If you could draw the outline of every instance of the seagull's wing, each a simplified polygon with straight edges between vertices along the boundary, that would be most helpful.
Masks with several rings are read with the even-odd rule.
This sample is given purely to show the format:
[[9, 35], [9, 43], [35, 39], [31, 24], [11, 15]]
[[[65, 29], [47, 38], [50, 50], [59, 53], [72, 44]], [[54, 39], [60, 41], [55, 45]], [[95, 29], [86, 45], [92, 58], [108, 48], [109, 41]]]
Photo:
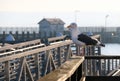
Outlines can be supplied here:
[[85, 43], [87, 45], [96, 45], [97, 43], [97, 41], [86, 35], [82, 33], [78, 35], [78, 40]]

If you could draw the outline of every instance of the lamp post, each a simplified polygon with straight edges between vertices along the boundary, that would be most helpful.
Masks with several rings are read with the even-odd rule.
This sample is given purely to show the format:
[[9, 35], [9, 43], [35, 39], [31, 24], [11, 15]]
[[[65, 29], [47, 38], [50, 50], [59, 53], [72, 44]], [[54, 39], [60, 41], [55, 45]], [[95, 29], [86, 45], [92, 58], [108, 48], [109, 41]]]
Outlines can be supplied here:
[[110, 16], [108, 15], [109, 14], [105, 15], [105, 28], [104, 29], [106, 30], [104, 30], [106, 33], [107, 22], [107, 18]]
[[77, 13], [81, 11], [78, 10], [75, 10], [75, 21], [77, 25]]
[[108, 13], [105, 17], [105, 27], [107, 27], [107, 18], [109, 17]]

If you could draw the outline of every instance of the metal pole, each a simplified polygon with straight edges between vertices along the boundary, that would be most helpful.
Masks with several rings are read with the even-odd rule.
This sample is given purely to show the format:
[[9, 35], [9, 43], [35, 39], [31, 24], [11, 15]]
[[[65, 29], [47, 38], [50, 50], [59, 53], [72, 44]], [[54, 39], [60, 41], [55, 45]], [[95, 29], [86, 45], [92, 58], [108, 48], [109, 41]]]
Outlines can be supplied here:
[[107, 18], [109, 17], [108, 13], [105, 17], [105, 27], [107, 27]]
[[78, 10], [75, 10], [75, 23], [78, 24], [77, 21], [77, 13], [81, 11]]

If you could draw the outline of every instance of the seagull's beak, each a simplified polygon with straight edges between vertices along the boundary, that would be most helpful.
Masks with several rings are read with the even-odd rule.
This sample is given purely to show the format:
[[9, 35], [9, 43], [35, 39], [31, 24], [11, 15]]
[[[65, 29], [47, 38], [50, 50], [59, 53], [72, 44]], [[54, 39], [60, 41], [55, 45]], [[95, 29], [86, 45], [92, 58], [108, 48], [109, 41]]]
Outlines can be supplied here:
[[69, 28], [72, 26], [70, 25], [68, 26], [66, 27]]

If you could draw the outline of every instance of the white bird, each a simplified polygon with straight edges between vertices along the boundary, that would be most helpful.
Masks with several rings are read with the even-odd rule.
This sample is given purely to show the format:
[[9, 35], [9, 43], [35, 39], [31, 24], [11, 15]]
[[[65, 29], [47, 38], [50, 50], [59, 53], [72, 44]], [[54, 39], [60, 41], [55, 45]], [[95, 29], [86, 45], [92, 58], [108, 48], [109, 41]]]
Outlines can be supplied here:
[[71, 34], [71, 38], [74, 43], [81, 46], [90, 45], [102, 46], [104, 47], [106, 46], [95, 38], [91, 38], [91, 37], [79, 32], [78, 27], [77, 29], [77, 24], [76, 23], [72, 23], [66, 28], [68, 28]]

